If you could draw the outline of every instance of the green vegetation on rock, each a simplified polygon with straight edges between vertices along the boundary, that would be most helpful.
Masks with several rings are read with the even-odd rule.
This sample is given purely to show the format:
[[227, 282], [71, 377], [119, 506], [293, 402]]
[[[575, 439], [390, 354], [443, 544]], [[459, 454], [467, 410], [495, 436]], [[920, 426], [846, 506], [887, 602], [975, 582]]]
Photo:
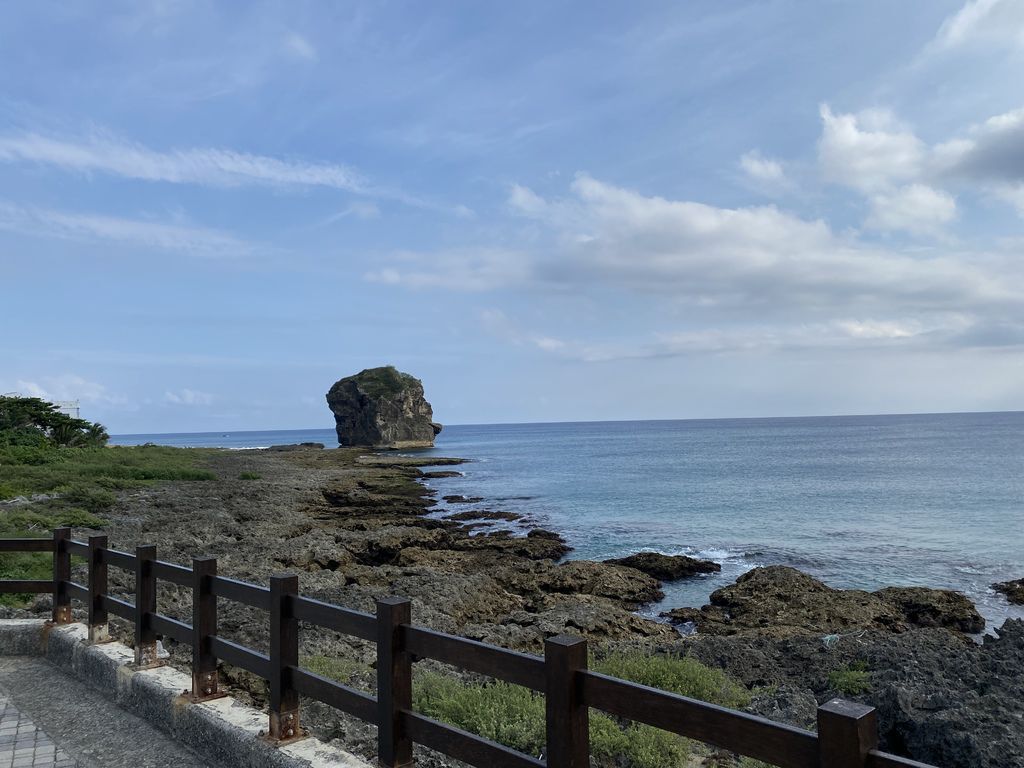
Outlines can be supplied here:
[[846, 667], [830, 672], [828, 676], [828, 683], [831, 688], [846, 695], [855, 696], [867, 693], [871, 688], [867, 663], [862, 661], [857, 661]]
[[244, 480], [257, 480], [261, 479], [261, 475], [259, 473], [250, 471], [244, 471], [239, 474], [239, 479]]
[[384, 366], [379, 368], [366, 369], [351, 377], [355, 382], [361, 391], [373, 398], [388, 397], [393, 397], [401, 393], [404, 389], [417, 383], [416, 379], [409, 374], [400, 372], [393, 366]]

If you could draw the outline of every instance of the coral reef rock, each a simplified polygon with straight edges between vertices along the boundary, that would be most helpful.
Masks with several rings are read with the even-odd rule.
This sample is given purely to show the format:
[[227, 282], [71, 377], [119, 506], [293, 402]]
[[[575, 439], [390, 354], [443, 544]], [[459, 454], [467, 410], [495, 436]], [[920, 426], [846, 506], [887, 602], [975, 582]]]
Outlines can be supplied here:
[[674, 623], [693, 622], [701, 633], [728, 635], [751, 632], [778, 637], [799, 633], [842, 633], [860, 629], [877, 629], [901, 633], [915, 627], [942, 628], [968, 633], [981, 632], [986, 624], [972, 603], [963, 595], [952, 591], [917, 587], [887, 588], [874, 592], [834, 589], [806, 574], [787, 566], [769, 566], [755, 569], [739, 577], [735, 583], [711, 593], [710, 604], [700, 609], [679, 608], [664, 614]]
[[391, 365], [365, 370], [337, 381], [326, 395], [327, 402], [335, 418], [339, 445], [366, 447], [381, 449], [403, 449], [432, 447], [434, 438], [442, 429], [441, 425], [434, 422], [431, 405], [425, 399], [422, 383], [410, 374], [400, 372]]

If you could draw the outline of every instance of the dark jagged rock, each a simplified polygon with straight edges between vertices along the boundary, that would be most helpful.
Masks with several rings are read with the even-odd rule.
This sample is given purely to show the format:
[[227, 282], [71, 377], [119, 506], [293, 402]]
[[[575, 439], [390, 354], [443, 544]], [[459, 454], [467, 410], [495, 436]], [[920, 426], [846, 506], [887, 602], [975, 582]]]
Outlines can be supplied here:
[[1024, 604], [1024, 578], [1016, 580], [998, 583], [992, 585], [993, 589], [1004, 594], [1010, 603], [1019, 604]]
[[326, 395], [327, 402], [335, 418], [339, 444], [343, 446], [363, 446], [381, 449], [403, 449], [432, 447], [434, 438], [441, 430], [442, 426], [432, 421], [432, 408], [425, 398], [422, 383], [410, 374], [400, 372], [391, 366], [365, 370], [337, 381]]
[[424, 472], [421, 477], [424, 479], [439, 479], [457, 477], [461, 477], [463, 473], [456, 471], [430, 471], [428, 472]]
[[985, 623], [973, 604], [963, 594], [954, 591], [919, 587], [889, 587], [872, 593], [876, 596], [899, 607], [911, 625], [924, 628], [941, 627], [967, 633], [978, 633], [984, 631]]
[[830, 634], [862, 629], [877, 629], [901, 633], [915, 627], [940, 627], [966, 632], [980, 632], [985, 622], [967, 598], [957, 592], [922, 588], [888, 588], [872, 593], [861, 590], [834, 589], [806, 574], [784, 565], [752, 569], [733, 584], [715, 591], [710, 597], [710, 604], [699, 609], [687, 608], [675, 609], [664, 614], [674, 623], [694, 622], [698, 632], [723, 635], [755, 633], [779, 637], [802, 633]]
[[603, 561], [609, 564], [630, 567], [663, 581], [671, 581], [689, 577], [699, 574], [717, 572], [721, 570], [721, 566], [713, 561], [703, 560], [679, 555], [673, 556], [655, 552], [645, 551], [622, 558], [611, 559]]
[[669, 650], [726, 670], [747, 685], [762, 688], [749, 709], [754, 712], [803, 727], [814, 727], [812, 705], [836, 696], [831, 677], [858, 665], [865, 670], [867, 688], [852, 698], [877, 708], [882, 749], [942, 768], [1024, 768], [1024, 677], [1018, 673], [1024, 663], [1024, 621], [1008, 619], [998, 631], [999, 638], [986, 636], [982, 644], [965, 642], [962, 634], [944, 629], [913, 629], [900, 633], [869, 629], [843, 635], [830, 644], [817, 635], [795, 635], [783, 638], [754, 634], [728, 636], [694, 635], [678, 639]]
[[321, 450], [325, 448], [324, 444], [316, 442], [302, 442], [304, 443], [276, 445], [269, 446], [266, 450], [276, 452], [285, 452], [305, 450]]

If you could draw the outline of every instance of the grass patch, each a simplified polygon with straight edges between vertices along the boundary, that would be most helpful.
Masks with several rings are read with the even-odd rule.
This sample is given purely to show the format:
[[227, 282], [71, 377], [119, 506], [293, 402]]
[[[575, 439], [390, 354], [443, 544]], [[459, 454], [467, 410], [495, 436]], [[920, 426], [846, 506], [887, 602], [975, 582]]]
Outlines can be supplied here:
[[[545, 745], [545, 713], [543, 697], [525, 688], [501, 682], [485, 683], [464, 683], [452, 677], [419, 670], [414, 676], [414, 707], [417, 711], [534, 756], [539, 756]], [[692, 659], [630, 652], [611, 654], [591, 665], [597, 671], [729, 707], [741, 707], [750, 702], [750, 694], [743, 686], [720, 671], [709, 668]], [[591, 753], [600, 765], [622, 768], [680, 768], [688, 763], [693, 754], [691, 743], [686, 739], [649, 726], [621, 721], [593, 710], [590, 717]]]
[[257, 480], [261, 479], [261, 475], [259, 473], [250, 471], [246, 471], [239, 474], [239, 480]]
[[[417, 672], [414, 676], [413, 705], [417, 711], [530, 755], [539, 756], [545, 746], [545, 704], [542, 696], [522, 687], [500, 682], [485, 684], [465, 684], [451, 677], [432, 672]], [[602, 713], [592, 711], [590, 717], [591, 754], [603, 765], [624, 765], [628, 768], [680, 768], [691, 753], [689, 742], [681, 737], [647, 726], [635, 724], [621, 725], [612, 718]]]
[[300, 665], [309, 671], [344, 684], [350, 684], [357, 673], [367, 669], [366, 665], [349, 659], [339, 657], [319, 655], [303, 656]]
[[751, 694], [744, 686], [721, 670], [709, 667], [692, 658], [669, 655], [652, 655], [637, 651], [614, 653], [602, 659], [590, 663], [594, 671], [686, 696], [732, 708], [744, 708], [750, 703]]
[[869, 692], [871, 688], [867, 663], [863, 661], [856, 661], [846, 667], [830, 672], [828, 676], [828, 683], [831, 688], [841, 693], [852, 696], [860, 695]]
[[[47, 537], [55, 527], [67, 526], [81, 528], [102, 529], [106, 524], [104, 517], [117, 501], [116, 491], [172, 480], [215, 480], [214, 474], [198, 466], [199, 461], [209, 455], [210, 451], [152, 446], [126, 447], [72, 447], [52, 445], [41, 441], [34, 445], [6, 444], [0, 441], [0, 499], [38, 495], [50, 497], [25, 504], [0, 506], [0, 537]], [[52, 576], [52, 556], [44, 553], [0, 554], [0, 578], [48, 578]], [[3, 595], [0, 604], [24, 605], [31, 597], [19, 595]]]

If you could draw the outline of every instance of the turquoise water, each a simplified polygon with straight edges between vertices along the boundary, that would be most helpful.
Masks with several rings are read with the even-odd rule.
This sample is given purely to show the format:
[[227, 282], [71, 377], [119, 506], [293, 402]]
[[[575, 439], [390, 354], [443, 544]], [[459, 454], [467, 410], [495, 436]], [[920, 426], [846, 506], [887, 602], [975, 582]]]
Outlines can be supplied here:
[[[604, 559], [646, 548], [708, 557], [723, 564], [723, 573], [667, 586], [665, 602], [647, 609], [651, 614], [670, 606], [703, 604], [710, 592], [758, 564], [795, 565], [834, 586], [873, 589], [889, 585], [922, 585], [965, 590], [992, 625], [1023, 613], [988, 588], [993, 581], [1024, 577], [1024, 412], [968, 414], [457, 426], [446, 427], [429, 454], [469, 457], [462, 477], [429, 481], [440, 493], [485, 497], [479, 507], [520, 512], [566, 536], [577, 557]], [[335, 446], [333, 429], [229, 434], [122, 436], [114, 441], [240, 447], [312, 440]]]

